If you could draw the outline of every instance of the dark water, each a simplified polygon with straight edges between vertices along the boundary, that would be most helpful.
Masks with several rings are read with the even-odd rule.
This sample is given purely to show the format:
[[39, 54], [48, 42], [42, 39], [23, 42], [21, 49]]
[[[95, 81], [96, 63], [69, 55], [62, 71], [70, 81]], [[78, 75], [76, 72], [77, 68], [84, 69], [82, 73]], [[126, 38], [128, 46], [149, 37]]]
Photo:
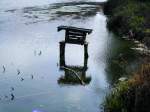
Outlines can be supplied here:
[[[106, 17], [103, 13], [101, 5], [93, 3], [73, 2], [66, 3], [67, 0], [59, 3], [50, 3], [48, 0], [39, 4], [33, 0], [31, 4], [29, 0], [22, 2], [18, 0], [14, 1], [15, 0], [6, 1], [2, 0], [0, 5], [2, 6], [0, 12], [0, 112], [72, 112], [97, 112], [101, 111], [100, 105], [109, 89], [108, 87], [120, 77], [126, 75], [122, 69], [121, 71], [122, 66], [135, 65], [134, 62], [135, 56], [133, 51], [129, 49], [129, 46], [133, 46], [131, 42], [126, 41], [113, 37], [115, 36], [106, 29]], [[68, 70], [59, 70], [59, 42], [64, 39], [64, 32], [57, 32], [57, 25], [68, 25], [93, 29], [92, 34], [88, 36], [87, 40], [89, 43], [88, 51], [89, 53], [89, 57], [87, 61], [87, 65], [88, 69], [84, 70], [79, 67], [84, 65], [84, 52], [83, 46], [75, 45], [66, 45], [66, 64], [72, 67], [77, 72], [83, 74], [83, 80], [88, 83], [83, 87], [72, 74]], [[130, 63], [121, 65], [117, 61], [120, 55], [127, 58]], [[67, 76], [67, 74], [71, 74], [73, 76]], [[112, 69], [112, 67], [116, 67], [116, 69]], [[12, 94], [15, 96], [13, 100]], [[8, 4], [12, 2], [14, 4]], [[7, 3], [8, 7], [5, 7]], [[119, 65], [120, 69], [117, 69]], [[49, 5], [44, 5], [49, 3]]]

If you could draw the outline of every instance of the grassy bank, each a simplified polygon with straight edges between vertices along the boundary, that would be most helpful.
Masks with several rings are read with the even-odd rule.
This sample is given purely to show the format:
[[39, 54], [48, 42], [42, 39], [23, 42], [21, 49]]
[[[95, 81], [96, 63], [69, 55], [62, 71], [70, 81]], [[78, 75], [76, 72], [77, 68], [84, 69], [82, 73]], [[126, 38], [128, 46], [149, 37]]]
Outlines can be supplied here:
[[[131, 39], [135, 39], [140, 41], [143, 42], [150, 50], [150, 21], [149, 23], [150, 17], [150, 13], [149, 15], [150, 9], [150, 1], [148, 0], [108, 0], [108, 1], [105, 6], [104, 11], [105, 13], [108, 17], [108, 23], [107, 25], [109, 29], [115, 33], [120, 36], [124, 36]], [[121, 81], [116, 84], [110, 93], [106, 97], [104, 104], [105, 112], [150, 112], [150, 106], [149, 108], [150, 100], [150, 57], [146, 58], [143, 59], [143, 63], [137, 72], [133, 73], [129, 79], [125, 81]]]
[[150, 17], [150, 13], [149, 15], [150, 9], [150, 1], [148, 0], [108, 0], [108, 1], [105, 6], [104, 11], [107, 16], [108, 14], [108, 28], [113, 31], [119, 35], [124, 35], [130, 38], [133, 38], [139, 40], [143, 42], [150, 48], [150, 21], [149, 23]]
[[105, 111], [106, 112], [149, 112], [150, 110], [149, 103], [150, 105], [150, 64], [143, 64], [141, 67], [141, 69], [133, 75], [133, 77], [126, 81], [121, 81], [117, 84], [115, 85], [114, 89], [112, 89], [111, 93], [108, 95], [107, 96], [104, 103]]

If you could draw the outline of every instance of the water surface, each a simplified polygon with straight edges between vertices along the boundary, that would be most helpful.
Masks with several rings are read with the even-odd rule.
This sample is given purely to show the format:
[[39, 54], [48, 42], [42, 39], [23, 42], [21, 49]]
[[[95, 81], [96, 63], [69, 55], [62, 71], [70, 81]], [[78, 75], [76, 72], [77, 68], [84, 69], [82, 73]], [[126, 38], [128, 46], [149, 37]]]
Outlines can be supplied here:
[[[100, 104], [102, 103], [111, 83], [121, 76], [113, 77], [116, 72], [112, 71], [110, 67], [116, 57], [126, 49], [130, 51], [128, 47], [133, 45], [127, 41], [124, 47], [124, 42], [114, 37], [106, 28], [106, 17], [103, 13], [101, 5], [97, 4], [80, 2], [77, 3], [72, 0], [71, 2], [67, 2], [67, 0], [55, 0], [51, 1], [47, 0], [37, 1], [33, 0], [31, 1], [27, 0], [23, 1], [15, 0], [1, 0], [0, 5], [2, 6], [0, 12], [0, 112], [50, 112], [48, 111], [57, 112], [97, 112], [101, 111]], [[87, 64], [88, 69], [84, 71], [84, 79], [88, 78], [88, 83], [84, 86], [77, 82], [70, 82], [78, 79], [71, 79], [60, 82], [61, 77], [65, 78], [65, 74], [74, 74], [64, 70], [60, 70], [59, 65], [59, 42], [64, 40], [64, 32], [57, 32], [57, 25], [66, 25], [93, 29], [92, 35], [88, 35], [87, 40], [89, 43], [88, 52], [89, 50], [89, 56]], [[84, 52], [83, 46], [77, 45], [66, 45], [66, 57], [65, 61], [68, 66], [75, 67], [84, 66]], [[75, 68], [71, 68], [79, 71], [83, 73], [82, 69]], [[15, 97], [12, 101], [12, 93]], [[77, 78], [73, 76], [69, 76], [72, 78]]]

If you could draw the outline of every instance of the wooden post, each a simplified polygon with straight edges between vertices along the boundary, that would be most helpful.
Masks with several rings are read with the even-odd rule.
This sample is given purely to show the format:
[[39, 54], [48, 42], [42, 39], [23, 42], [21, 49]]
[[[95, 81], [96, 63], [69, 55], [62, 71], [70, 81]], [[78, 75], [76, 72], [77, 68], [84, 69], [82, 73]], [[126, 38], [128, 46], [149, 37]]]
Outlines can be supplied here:
[[84, 57], [85, 59], [89, 57], [88, 54], [88, 43], [85, 43], [84, 46]]
[[65, 66], [65, 44], [67, 43], [63, 42], [58, 43], [60, 44], [60, 67]]

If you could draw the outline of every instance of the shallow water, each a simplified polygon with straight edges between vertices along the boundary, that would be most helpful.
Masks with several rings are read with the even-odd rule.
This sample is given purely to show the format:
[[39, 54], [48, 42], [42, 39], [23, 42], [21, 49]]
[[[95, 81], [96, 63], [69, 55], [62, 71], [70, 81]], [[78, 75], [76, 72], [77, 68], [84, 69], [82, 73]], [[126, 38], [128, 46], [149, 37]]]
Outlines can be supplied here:
[[[1, 8], [0, 15], [0, 112], [50, 112], [48, 111], [57, 112], [97, 112], [101, 111], [100, 105], [109, 89], [109, 85], [123, 75], [117, 75], [116, 77], [113, 75], [118, 73], [111, 70], [110, 66], [120, 53], [123, 53], [125, 49], [132, 52], [128, 56], [128, 57], [132, 56], [132, 62], [134, 57], [134, 52], [128, 48], [133, 44], [127, 41], [125, 42], [120, 39], [113, 37], [115, 36], [106, 29], [106, 17], [103, 13], [101, 5], [89, 3], [66, 3], [67, 0], [65, 0], [61, 4], [59, 0], [52, 2], [44, 0], [41, 4], [32, 0], [32, 4], [27, 0], [23, 2], [16, 0], [16, 2], [7, 7]], [[68, 72], [59, 68], [59, 42], [64, 40], [64, 32], [57, 32], [57, 25], [66, 25], [93, 29], [93, 33], [86, 38], [89, 43], [88, 50], [89, 56], [87, 65], [88, 69], [84, 71], [85, 79], [90, 79], [88, 83], [84, 87], [77, 81], [75, 77], [71, 76], [72, 79], [59, 82], [61, 78], [65, 76]], [[84, 66], [84, 52], [83, 46], [77, 45], [66, 45], [66, 59], [65, 57], [66, 64], [73, 67]], [[15, 1], [2, 0], [0, 3], [5, 4]], [[81, 69], [73, 68], [79, 72], [83, 72]], [[13, 100], [11, 94], [15, 96]], [[18, 6], [20, 2], [22, 6]]]

